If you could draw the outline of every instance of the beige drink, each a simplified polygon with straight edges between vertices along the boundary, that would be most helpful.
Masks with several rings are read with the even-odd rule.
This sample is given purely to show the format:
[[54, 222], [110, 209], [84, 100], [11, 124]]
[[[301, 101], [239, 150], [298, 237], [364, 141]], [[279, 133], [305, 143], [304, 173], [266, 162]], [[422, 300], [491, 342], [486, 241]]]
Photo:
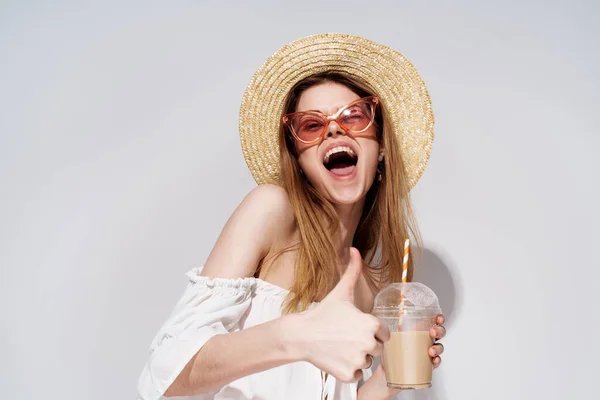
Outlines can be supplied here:
[[388, 327], [392, 338], [383, 345], [382, 363], [384, 368], [388, 387], [404, 389], [423, 389], [431, 387], [433, 367], [428, 352], [433, 343], [432, 339], [429, 335], [430, 328], [435, 325], [436, 316], [442, 313], [437, 297], [433, 291], [425, 285], [417, 282], [391, 283], [379, 291], [374, 301], [373, 313]]
[[383, 351], [382, 361], [388, 383], [388, 386], [392, 386], [407, 389], [419, 389], [431, 387], [432, 373], [432, 367], [431, 360], [428, 354], [428, 349], [432, 346], [433, 342], [428, 331], [408, 331], [404, 332], [392, 332], [390, 340], [385, 343]]

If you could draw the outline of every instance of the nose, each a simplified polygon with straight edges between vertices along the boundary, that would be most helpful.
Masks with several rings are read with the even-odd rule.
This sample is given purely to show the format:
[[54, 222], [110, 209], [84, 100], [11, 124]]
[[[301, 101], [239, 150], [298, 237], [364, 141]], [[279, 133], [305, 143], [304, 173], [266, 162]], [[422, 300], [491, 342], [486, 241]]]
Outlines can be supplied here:
[[346, 133], [341, 127], [335, 120], [333, 120], [329, 122], [325, 136], [330, 137], [334, 135], [334, 133], [340, 134], [341, 135], [345, 135]]

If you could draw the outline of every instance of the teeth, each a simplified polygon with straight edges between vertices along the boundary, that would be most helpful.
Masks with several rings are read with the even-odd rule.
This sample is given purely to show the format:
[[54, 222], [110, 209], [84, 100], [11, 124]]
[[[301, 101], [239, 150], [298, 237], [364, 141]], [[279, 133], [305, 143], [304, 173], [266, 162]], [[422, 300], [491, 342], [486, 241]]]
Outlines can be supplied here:
[[328, 162], [331, 155], [337, 153], [341, 152], [345, 152], [351, 155], [352, 156], [356, 156], [355, 152], [349, 147], [347, 146], [339, 146], [329, 150], [325, 155], [323, 162], [323, 163], [327, 163]]

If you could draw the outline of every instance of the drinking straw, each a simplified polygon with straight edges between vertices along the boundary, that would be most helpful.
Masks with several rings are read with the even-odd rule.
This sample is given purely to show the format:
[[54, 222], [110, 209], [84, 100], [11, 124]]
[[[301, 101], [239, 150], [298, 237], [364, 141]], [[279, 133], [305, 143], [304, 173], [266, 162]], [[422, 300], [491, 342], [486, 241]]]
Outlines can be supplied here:
[[[402, 270], [402, 283], [406, 283], [407, 279], [408, 267], [409, 254], [410, 242], [408, 238], [406, 238], [404, 246], [404, 252]], [[399, 320], [399, 326], [402, 326], [404, 307], [405, 309], [404, 305], [405, 297], [403, 292], [400, 299], [400, 308], [399, 313], [400, 311]]]
[[406, 283], [407, 280], [408, 266], [410, 242], [408, 238], [405, 241], [404, 248], [404, 252], [402, 270], [402, 278], [401, 278], [403, 283]]

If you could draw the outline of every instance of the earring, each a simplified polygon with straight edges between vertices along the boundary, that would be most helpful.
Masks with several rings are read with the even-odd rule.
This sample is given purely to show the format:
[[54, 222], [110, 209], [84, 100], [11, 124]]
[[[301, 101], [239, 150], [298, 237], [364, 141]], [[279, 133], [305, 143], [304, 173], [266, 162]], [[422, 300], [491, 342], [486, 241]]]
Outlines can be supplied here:
[[379, 183], [382, 179], [382, 176], [384, 168], [384, 157], [383, 153], [380, 153], [378, 159], [379, 162], [377, 168], [377, 179]]

